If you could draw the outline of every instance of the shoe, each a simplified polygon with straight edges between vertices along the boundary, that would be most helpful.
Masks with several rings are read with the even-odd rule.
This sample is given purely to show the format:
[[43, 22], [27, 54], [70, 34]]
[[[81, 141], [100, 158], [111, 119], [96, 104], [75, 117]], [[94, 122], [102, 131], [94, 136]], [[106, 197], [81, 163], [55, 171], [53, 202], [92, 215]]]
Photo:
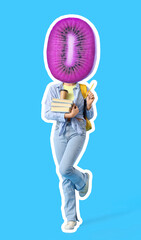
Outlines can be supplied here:
[[82, 197], [83, 197], [87, 194], [89, 186], [89, 180], [90, 176], [87, 172], [86, 174], [87, 176], [87, 181], [85, 185], [79, 192], [79, 196]]
[[69, 221], [64, 225], [64, 229], [67, 230], [73, 230], [77, 223], [76, 221]]

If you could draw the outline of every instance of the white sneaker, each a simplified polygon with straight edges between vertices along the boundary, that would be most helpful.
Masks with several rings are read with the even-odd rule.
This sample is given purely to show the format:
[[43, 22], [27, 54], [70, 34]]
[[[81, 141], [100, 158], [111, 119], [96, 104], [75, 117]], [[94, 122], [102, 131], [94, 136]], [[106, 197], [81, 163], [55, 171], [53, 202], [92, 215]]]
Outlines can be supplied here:
[[82, 197], [83, 197], [87, 194], [89, 186], [89, 180], [90, 176], [89, 173], [86, 173], [88, 178], [86, 183], [84, 187], [79, 191], [79, 196]]
[[68, 233], [72, 233], [76, 232], [79, 227], [82, 223], [82, 219], [78, 221], [69, 221], [66, 223], [65, 221], [62, 225], [61, 228], [63, 232]]
[[67, 230], [73, 230], [77, 223], [76, 221], [69, 221], [64, 225], [64, 229]]

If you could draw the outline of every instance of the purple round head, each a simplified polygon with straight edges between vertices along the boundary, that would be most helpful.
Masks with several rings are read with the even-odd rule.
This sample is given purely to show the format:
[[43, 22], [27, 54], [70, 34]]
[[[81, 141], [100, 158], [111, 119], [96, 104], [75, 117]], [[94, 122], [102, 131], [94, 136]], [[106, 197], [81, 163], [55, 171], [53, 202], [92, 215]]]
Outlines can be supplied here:
[[96, 42], [94, 33], [92, 29], [88, 23], [81, 19], [73, 17], [68, 17], [70, 18], [65, 18], [59, 21], [55, 24], [50, 32], [48, 39], [47, 45], [46, 52], [47, 61], [49, 69], [54, 78], [59, 80], [63, 82], [67, 82], [72, 83], [80, 81], [86, 78], [91, 72], [93, 68], [96, 54]]

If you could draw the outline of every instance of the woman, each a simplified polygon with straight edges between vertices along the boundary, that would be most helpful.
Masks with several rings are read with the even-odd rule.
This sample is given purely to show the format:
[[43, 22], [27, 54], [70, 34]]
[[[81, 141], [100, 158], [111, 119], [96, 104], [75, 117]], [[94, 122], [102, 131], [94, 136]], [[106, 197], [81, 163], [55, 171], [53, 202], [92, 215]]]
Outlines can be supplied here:
[[[53, 81], [59, 80], [61, 83], [50, 83], [47, 87], [42, 102], [42, 119], [48, 122], [56, 121], [56, 124], [51, 134], [51, 143], [53, 156], [56, 164], [58, 176], [60, 177], [60, 190], [62, 197], [62, 214], [65, 222], [62, 226], [62, 230], [65, 232], [70, 231], [72, 232], [76, 230], [81, 220], [79, 215], [78, 202], [79, 199], [86, 199], [90, 191], [92, 175], [90, 171], [85, 171], [76, 166], [82, 155], [86, 146], [88, 138], [86, 134], [86, 121], [84, 115], [89, 119], [93, 118], [94, 114], [92, 104], [94, 100], [94, 96], [92, 92], [89, 92], [86, 101], [88, 106], [85, 106], [79, 83], [77, 83], [83, 80], [86, 82], [94, 76], [98, 67], [100, 56], [100, 45], [98, 33], [94, 25], [87, 19], [78, 15], [71, 14], [57, 18], [50, 26], [45, 37], [44, 50], [44, 60], [46, 69], [48, 74]], [[67, 98], [73, 100], [74, 104], [70, 113], [52, 112], [51, 109], [51, 103], [53, 98], [60, 98], [60, 91], [65, 88], [68, 92]]]
[[[45, 92], [42, 102], [42, 119], [46, 121], [47, 120], [56, 120], [56, 123], [53, 136], [53, 141], [54, 149], [57, 161], [56, 165], [57, 164], [61, 178], [62, 188], [64, 196], [64, 202], [62, 211], [65, 215], [66, 222], [62, 225], [62, 231], [75, 231], [78, 226], [79, 226], [78, 221], [76, 205], [76, 194], [75, 190], [79, 192], [79, 197], [84, 198], [88, 191], [90, 176], [89, 172], [82, 172], [75, 167], [74, 168], [74, 164], [78, 158], [83, 148], [86, 138], [86, 122], [83, 115], [84, 107], [84, 99], [81, 92], [80, 87], [78, 82], [76, 83], [64, 83], [52, 84]], [[73, 100], [74, 104], [70, 113], [66, 113], [52, 112], [51, 107], [52, 98], [60, 98], [60, 93], [61, 89], [65, 89], [68, 91], [68, 95], [67, 99]], [[86, 101], [87, 102], [86, 113], [87, 118], [92, 119], [94, 114], [92, 104], [94, 100], [94, 96], [92, 92], [89, 92]]]

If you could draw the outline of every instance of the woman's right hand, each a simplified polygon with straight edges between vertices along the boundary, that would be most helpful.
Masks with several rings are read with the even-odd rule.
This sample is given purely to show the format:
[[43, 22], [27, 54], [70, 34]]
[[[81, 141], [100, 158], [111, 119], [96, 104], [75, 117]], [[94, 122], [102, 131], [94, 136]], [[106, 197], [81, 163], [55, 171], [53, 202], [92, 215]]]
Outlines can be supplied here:
[[70, 113], [71, 114], [71, 118], [75, 117], [79, 112], [79, 108], [74, 104], [73, 103], [72, 109]]
[[79, 112], [79, 108], [74, 104], [73, 103], [72, 109], [70, 113], [65, 113], [65, 118], [72, 118], [76, 116]]

